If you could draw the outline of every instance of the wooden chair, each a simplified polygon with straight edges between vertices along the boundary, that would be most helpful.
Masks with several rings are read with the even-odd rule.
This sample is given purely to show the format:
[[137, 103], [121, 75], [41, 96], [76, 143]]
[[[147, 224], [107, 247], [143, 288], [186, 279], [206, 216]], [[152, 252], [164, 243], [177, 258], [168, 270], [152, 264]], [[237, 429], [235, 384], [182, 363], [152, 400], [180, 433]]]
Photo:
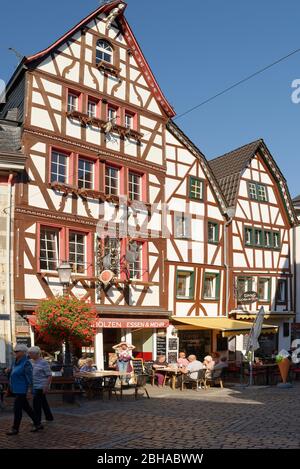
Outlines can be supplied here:
[[204, 382], [205, 380], [205, 390], [208, 386], [209, 388], [211, 384], [219, 384], [222, 389], [223, 389], [223, 379], [224, 369], [221, 368], [221, 369], [212, 370], [210, 373], [206, 372]]
[[202, 369], [198, 371], [198, 375], [197, 379], [193, 379], [189, 376], [189, 372], [188, 374], [182, 374], [181, 377], [181, 391], [183, 391], [185, 385], [190, 384], [191, 384], [192, 388], [194, 386], [196, 386], [196, 390], [197, 390], [203, 385], [206, 390], [205, 374], [205, 370]]

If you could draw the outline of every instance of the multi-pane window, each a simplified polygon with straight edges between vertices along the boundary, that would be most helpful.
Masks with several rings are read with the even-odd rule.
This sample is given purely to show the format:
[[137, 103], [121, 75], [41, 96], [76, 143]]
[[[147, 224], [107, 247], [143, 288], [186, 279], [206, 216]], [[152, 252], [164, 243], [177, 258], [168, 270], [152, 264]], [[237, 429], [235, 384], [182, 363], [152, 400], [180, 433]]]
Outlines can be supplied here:
[[273, 232], [273, 247], [276, 249], [280, 248], [280, 233], [278, 232]]
[[257, 184], [258, 192], [258, 200], [263, 201], [267, 201], [267, 191], [266, 186]]
[[259, 247], [269, 249], [280, 249], [280, 232], [276, 232], [269, 230], [265, 230], [256, 228], [248, 227], [244, 227], [244, 242], [245, 246], [255, 247]]
[[259, 300], [265, 301], [269, 301], [270, 300], [271, 286], [271, 279], [269, 278], [261, 278], [261, 276], [258, 280], [258, 296]]
[[252, 291], [253, 279], [252, 277], [238, 277], [237, 280], [237, 296], [238, 300], [241, 299], [241, 298], [244, 293]]
[[86, 235], [81, 233], [73, 232], [69, 232], [69, 261], [72, 267], [73, 273], [84, 274], [86, 270]]
[[51, 164], [51, 182], [55, 182], [66, 183], [67, 181], [67, 172], [68, 166], [67, 168], [68, 157], [66, 154], [56, 151], [52, 151]]
[[141, 176], [138, 174], [131, 172], [129, 172], [129, 199], [132, 200], [140, 200], [141, 198]]
[[106, 237], [104, 241], [104, 249], [103, 266], [104, 270], [109, 270], [113, 271], [116, 275], [118, 275], [120, 271], [120, 240], [116, 238], [114, 238]]
[[112, 63], [113, 55], [113, 51], [112, 47], [107, 41], [103, 40], [99, 40], [97, 41], [96, 52], [96, 62], [97, 64], [102, 61]]
[[255, 199], [256, 201], [257, 197], [257, 190], [256, 185], [257, 184], [249, 182], [251, 183], [248, 183], [249, 196], [251, 199]]
[[253, 240], [252, 241], [253, 234], [253, 229], [251, 228], [245, 227], [245, 245], [250, 245], [251, 247]]
[[112, 124], [116, 124], [117, 114], [117, 110], [113, 107], [108, 107], [107, 115], [107, 119], [108, 121], [114, 123]]
[[191, 219], [183, 214], [179, 214], [181, 215], [175, 215], [174, 224], [174, 236], [177, 238], [182, 238], [186, 239], [191, 237]]
[[273, 246], [272, 233], [271, 231], [266, 231], [265, 229], [264, 234], [264, 246], [269, 248]]
[[267, 188], [265, 185], [259, 184], [255, 182], [248, 182], [248, 193], [250, 198], [254, 200], [257, 200], [263, 202], [267, 202], [268, 200]]
[[220, 288], [220, 274], [218, 273], [212, 273], [206, 272], [205, 275], [204, 279], [203, 298], [206, 299], [217, 299], [219, 298]]
[[58, 266], [59, 254], [59, 231], [54, 229], [48, 228], [41, 228], [40, 235], [40, 269], [43, 270], [52, 271], [56, 270]]
[[127, 113], [125, 113], [125, 127], [128, 129], [133, 129], [133, 116], [131, 114]]
[[192, 199], [199, 200], [203, 200], [203, 190], [204, 184], [202, 180], [198, 178], [194, 177], [190, 177], [189, 184], [189, 197]]
[[276, 302], [285, 304], [287, 301], [287, 280], [285, 279], [278, 279], [277, 283], [276, 298]]
[[194, 271], [189, 271], [177, 270], [176, 285], [176, 297], [180, 299], [193, 299], [194, 297]]
[[79, 158], [78, 163], [78, 187], [81, 188], [88, 189], [92, 189], [93, 187], [93, 177], [94, 163], [89, 160], [83, 159], [84, 158]]
[[254, 244], [257, 246], [262, 246], [263, 233], [262, 230], [258, 229], [255, 229], [254, 232]]
[[69, 93], [68, 96], [68, 112], [78, 111], [78, 104], [79, 100], [78, 95], [77, 95], [73, 93]]
[[108, 195], [118, 195], [119, 193], [119, 169], [112, 166], [106, 166], [105, 183], [105, 193]]
[[218, 223], [210, 222], [208, 222], [208, 242], [213, 243], [218, 243], [219, 239], [219, 227]]
[[142, 263], [142, 244], [140, 243], [135, 243], [134, 248], [135, 246], [134, 253], [134, 261], [129, 263], [130, 280], [131, 279], [140, 280], [143, 278]]
[[90, 100], [89, 98], [88, 102], [88, 106], [87, 111], [89, 117], [92, 118], [96, 118], [97, 116], [97, 104], [94, 100]]

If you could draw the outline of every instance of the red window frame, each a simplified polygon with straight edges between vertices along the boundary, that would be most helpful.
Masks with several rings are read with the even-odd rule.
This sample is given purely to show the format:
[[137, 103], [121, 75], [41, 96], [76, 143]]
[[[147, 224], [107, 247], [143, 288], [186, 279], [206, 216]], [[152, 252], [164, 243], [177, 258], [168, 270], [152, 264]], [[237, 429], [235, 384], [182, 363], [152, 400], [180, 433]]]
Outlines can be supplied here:
[[96, 115], [92, 117], [96, 118], [100, 118], [100, 116], [101, 100], [93, 97], [91, 96], [87, 96], [86, 103], [86, 107], [87, 113], [88, 115], [88, 107], [90, 102], [93, 102], [96, 106]]
[[131, 128], [133, 130], [137, 130], [137, 113], [126, 108], [124, 108], [123, 113], [123, 117], [124, 127], [126, 127], [126, 115], [127, 115], [131, 116], [133, 120], [133, 124]]
[[70, 185], [73, 183], [74, 165], [74, 153], [64, 149], [54, 146], [50, 146], [49, 151], [49, 162], [48, 169], [49, 173], [48, 177], [48, 181], [51, 185], [52, 181], [51, 182], [52, 167], [52, 152], [56, 152], [60, 153], [64, 155], [68, 158], [68, 165], [67, 170], [66, 179], [65, 183], [60, 183], [63, 184]]

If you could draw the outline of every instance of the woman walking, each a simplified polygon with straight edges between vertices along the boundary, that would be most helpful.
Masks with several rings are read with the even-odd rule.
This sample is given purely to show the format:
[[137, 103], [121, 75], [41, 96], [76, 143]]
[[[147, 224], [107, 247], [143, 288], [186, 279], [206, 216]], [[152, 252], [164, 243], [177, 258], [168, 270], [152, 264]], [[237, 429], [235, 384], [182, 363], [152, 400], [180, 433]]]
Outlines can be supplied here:
[[33, 408], [36, 415], [38, 419], [39, 424], [41, 424], [42, 410], [43, 409], [45, 415], [46, 421], [53, 421], [54, 419], [47, 400], [46, 395], [49, 389], [51, 383], [52, 375], [51, 370], [49, 364], [46, 360], [41, 357], [41, 351], [39, 347], [36, 346], [29, 348], [28, 353], [32, 361], [33, 371]]
[[33, 376], [32, 365], [27, 356], [28, 348], [23, 344], [17, 344], [14, 349], [15, 357], [16, 357], [10, 373], [10, 389], [15, 396], [14, 407], [14, 420], [12, 430], [6, 433], [9, 436], [18, 434], [22, 418], [22, 411], [24, 410], [32, 420], [34, 425], [31, 432], [36, 432], [42, 428], [34, 411], [29, 404], [27, 397], [27, 393], [30, 387], [32, 390], [33, 382]]

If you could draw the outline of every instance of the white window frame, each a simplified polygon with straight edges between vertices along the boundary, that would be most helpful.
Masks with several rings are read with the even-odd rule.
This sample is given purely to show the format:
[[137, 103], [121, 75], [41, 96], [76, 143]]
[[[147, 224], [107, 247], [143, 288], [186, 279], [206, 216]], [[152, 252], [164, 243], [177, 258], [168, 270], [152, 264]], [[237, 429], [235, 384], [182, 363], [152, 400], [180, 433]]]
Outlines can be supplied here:
[[[119, 168], [110, 165], [106, 165], [105, 170], [105, 194], [108, 195], [119, 195], [120, 189], [120, 172]], [[116, 171], [117, 177], [111, 175], [110, 172], [111, 170]], [[116, 181], [116, 187], [110, 183], [113, 181]]]
[[[258, 280], [258, 297], [259, 301], [270, 301], [271, 294], [269, 294], [270, 292], [270, 285], [271, 279], [267, 277], [259, 277]], [[263, 282], [263, 296], [261, 297], [259, 293], [260, 286]]]
[[[132, 200], [140, 201], [141, 199], [142, 180], [142, 176], [139, 174], [132, 171], [129, 171], [128, 178], [128, 191], [129, 199]], [[135, 178], [137, 178], [137, 180], [131, 180]]]
[[[72, 267], [72, 271], [77, 274], [81, 275], [85, 275], [87, 270], [86, 266], [87, 252], [87, 237], [86, 233], [80, 232], [75, 231], [77, 230], [69, 230], [69, 261]], [[78, 245], [83, 246], [83, 253], [78, 252]], [[77, 237], [82, 236], [84, 241], [79, 243]], [[71, 235], [75, 235], [75, 242], [71, 241]], [[74, 250], [71, 250], [71, 245], [74, 245]], [[83, 260], [79, 261], [78, 258], [81, 256]]]
[[[79, 157], [78, 160], [78, 187], [84, 189], [93, 189], [94, 187], [94, 166], [95, 166], [94, 162], [90, 160], [83, 157]], [[83, 169], [79, 169], [80, 161], [84, 162], [84, 167]], [[91, 165], [91, 170], [87, 169], [86, 164]], [[80, 177], [80, 172], [82, 172], [84, 177]], [[90, 175], [90, 179], [85, 176]]]
[[[205, 272], [204, 277], [203, 298], [204, 299], [210, 300], [214, 300], [218, 299], [220, 291], [219, 293], [217, 290], [219, 277], [220, 273], [210, 272]], [[206, 294], [206, 289], [207, 281], [209, 281], [210, 285], [210, 290], [209, 294]]]
[[134, 119], [133, 115], [127, 112], [125, 112], [125, 127], [128, 129], [133, 129], [134, 125]]
[[[40, 231], [40, 269], [44, 271], [56, 271], [59, 263], [59, 229], [57, 228], [47, 227], [41, 226]], [[45, 258], [41, 258], [41, 250], [42, 240], [45, 244], [45, 249], [42, 250], [45, 252]], [[49, 239], [48, 236], [50, 233], [55, 235], [54, 239]], [[53, 244], [54, 249], [48, 249], [48, 243]], [[53, 259], [49, 258], [48, 252], [54, 253]], [[46, 262], [46, 267], [42, 267], [42, 262]], [[43, 231], [45, 235], [43, 239], [42, 238]], [[52, 268], [50, 268], [50, 264]]]
[[[58, 182], [64, 184], [68, 183], [68, 177], [69, 155], [66, 155], [68, 154], [56, 150], [52, 150], [51, 155], [51, 182]], [[58, 156], [58, 159], [55, 163], [53, 160], [53, 155], [55, 154]], [[56, 169], [54, 172], [53, 169], [53, 165], [56, 165]], [[64, 171], [59, 171], [63, 168], [65, 168]]]
[[78, 111], [79, 109], [79, 98], [77, 94], [70, 92], [68, 92], [68, 112]]
[[187, 216], [182, 213], [183, 214], [175, 214], [174, 217], [174, 236], [175, 238], [184, 239], [190, 239], [191, 237], [191, 217]]
[[[97, 116], [97, 105], [96, 101], [89, 99], [88, 100], [87, 113], [90, 118], [96, 118]], [[92, 107], [93, 109], [93, 110], [91, 109]]]
[[137, 254], [138, 252], [138, 259], [131, 263], [129, 263], [129, 275], [131, 280], [142, 280], [143, 278], [143, 244], [141, 243], [136, 243], [138, 247]]
[[101, 39], [97, 41], [96, 48], [96, 62], [97, 64], [101, 62], [102, 61], [113, 64], [113, 49], [109, 42], [105, 40]]

